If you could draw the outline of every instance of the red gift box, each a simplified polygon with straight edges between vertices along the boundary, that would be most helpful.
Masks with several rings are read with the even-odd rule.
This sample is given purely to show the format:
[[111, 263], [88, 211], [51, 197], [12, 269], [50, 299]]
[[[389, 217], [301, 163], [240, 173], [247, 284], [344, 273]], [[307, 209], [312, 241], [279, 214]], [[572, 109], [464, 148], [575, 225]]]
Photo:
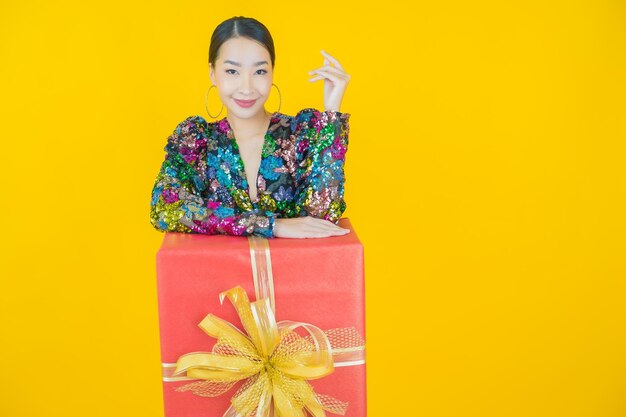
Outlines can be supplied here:
[[[347, 217], [339, 220], [339, 226], [351, 229], [349, 234], [324, 238], [296, 239], [279, 238], [263, 239], [269, 247], [269, 252], [253, 251], [252, 238], [223, 235], [205, 235], [167, 232], [157, 255], [157, 276], [161, 356], [164, 370], [163, 385], [165, 417], [222, 416], [230, 406], [230, 400], [242, 383], [237, 384], [227, 392], [216, 397], [202, 397], [188, 391], [179, 392], [175, 389], [193, 381], [171, 375], [179, 356], [193, 352], [210, 352], [216, 342], [197, 325], [210, 313], [242, 329], [241, 322], [234, 307], [228, 303], [221, 304], [219, 294], [237, 286], [243, 287], [252, 302], [256, 299], [255, 283], [268, 282], [272, 288], [274, 311], [277, 321], [286, 320], [309, 323], [323, 330], [342, 328], [353, 328], [366, 340], [365, 330], [364, 273], [363, 247]], [[348, 404], [346, 417], [366, 417], [366, 380], [365, 355], [363, 350], [361, 361], [335, 362], [334, 371], [326, 376], [308, 381], [317, 393], [331, 396]], [[260, 261], [267, 262], [268, 276], [265, 281], [256, 277]]]

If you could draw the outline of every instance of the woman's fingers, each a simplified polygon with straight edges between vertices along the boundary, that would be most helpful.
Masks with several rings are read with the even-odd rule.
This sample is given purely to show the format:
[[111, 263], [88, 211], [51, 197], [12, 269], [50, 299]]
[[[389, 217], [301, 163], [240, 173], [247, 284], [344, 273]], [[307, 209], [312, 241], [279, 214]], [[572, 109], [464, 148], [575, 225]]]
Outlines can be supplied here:
[[[331, 73], [335, 74], [346, 81], [346, 82], [350, 80], [350, 75], [342, 71], [337, 69], [337, 68], [325, 66], [323, 66], [313, 70], [309, 71], [309, 75], [317, 74], [326, 74]], [[321, 79], [319, 75], [317, 75], [315, 79]], [[311, 81], [313, 80], [308, 80]]]
[[[342, 66], [337, 59], [325, 51], [323, 49], [321, 52], [324, 56], [324, 64], [320, 67], [313, 70], [309, 71], [309, 76], [315, 73], [320, 74], [309, 80], [310, 82], [320, 80], [325, 78], [329, 78], [333, 81], [337, 81], [337, 78], [334, 78], [328, 74], [332, 73], [336, 74], [347, 81], [350, 79], [350, 75], [346, 74]], [[329, 64], [335, 64], [333, 66]]]
[[334, 68], [327, 69], [329, 70], [317, 69], [309, 72], [309, 74], [318, 74], [313, 78], [308, 80], [311, 82], [326, 78], [330, 80], [335, 84], [340, 83], [346, 84], [350, 81], [350, 76]]
[[336, 74], [325, 71], [320, 70], [316, 70], [313, 72], [321, 74], [325, 76], [324, 78], [327, 78], [334, 82], [339, 82], [346, 81], [347, 83], [347, 79], [340, 77]]
[[344, 233], [344, 229], [340, 227], [330, 227], [327, 225], [317, 225], [308, 230], [317, 231], [321, 231], [331, 233], [337, 233], [339, 234]]
[[343, 68], [339, 62], [338, 60], [328, 53], [326, 51], [322, 50], [321, 52], [325, 57], [339, 68], [343, 70]]
[[275, 228], [275, 233], [277, 237], [301, 238], [316, 237], [322, 237], [339, 236], [347, 234], [351, 230], [342, 228], [331, 221], [311, 216], [306, 216], [298, 218], [276, 219]]
[[342, 232], [322, 231], [310, 231], [306, 233], [306, 237], [322, 238], [324, 237], [337, 236], [341, 235], [346, 234], [346, 232]]
[[321, 50], [322, 55], [324, 56], [323, 65], [307, 73], [312, 77], [307, 81], [312, 82], [323, 80], [324, 94], [324, 105], [325, 109], [339, 109], [345, 89], [350, 79], [350, 75], [345, 73], [344, 69], [337, 59], [325, 51]]
[[307, 216], [307, 218], [310, 223], [322, 226], [329, 228], [340, 228], [339, 226], [328, 220], [316, 217], [311, 216]]
[[339, 226], [327, 220], [313, 217], [309, 216], [309, 224], [310, 226], [309, 230], [314, 231], [323, 230], [335, 234], [342, 234], [346, 232], [346, 230]]
[[328, 65], [325, 65], [310, 71], [309, 73], [312, 73], [317, 71], [320, 70], [326, 71], [333, 72], [340, 75], [344, 75], [349, 78], [349, 75], [342, 70]]
[[[334, 78], [325, 76], [325, 72], [324, 75], [317, 75], [313, 78], [309, 79], [309, 81], [313, 81], [322, 80], [326, 78], [328, 78], [336, 82], [337, 78]], [[349, 80], [349, 76], [345, 74], [343, 75], [344, 76], [339, 78], [343, 80], [347, 83]], [[320, 70], [319, 74], [323, 74]]]

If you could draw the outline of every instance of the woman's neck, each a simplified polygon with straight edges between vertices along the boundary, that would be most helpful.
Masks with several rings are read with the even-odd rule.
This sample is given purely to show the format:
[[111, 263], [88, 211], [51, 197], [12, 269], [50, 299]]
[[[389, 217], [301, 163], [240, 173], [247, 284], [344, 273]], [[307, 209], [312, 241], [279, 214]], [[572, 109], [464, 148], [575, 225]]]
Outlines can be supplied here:
[[253, 138], [259, 135], [263, 135], [265, 134], [272, 115], [264, 109], [253, 116], [249, 118], [239, 118], [229, 113], [227, 115], [228, 122], [231, 127], [236, 138], [246, 140], [249, 138]]

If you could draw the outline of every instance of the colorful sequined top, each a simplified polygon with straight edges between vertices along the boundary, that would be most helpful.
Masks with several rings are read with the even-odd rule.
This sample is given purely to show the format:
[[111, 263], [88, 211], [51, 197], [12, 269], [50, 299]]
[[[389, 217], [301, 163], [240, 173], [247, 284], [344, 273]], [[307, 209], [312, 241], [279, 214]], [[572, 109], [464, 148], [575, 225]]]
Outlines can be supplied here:
[[275, 219], [311, 216], [329, 220], [336, 224], [346, 208], [344, 197], [344, 165], [348, 142], [350, 114], [336, 111], [320, 111], [313, 108], [306, 108], [291, 116], [277, 112], [272, 115], [264, 140], [261, 162], [257, 175], [257, 198], [253, 201], [250, 196], [244, 166], [235, 137], [227, 118], [208, 123], [202, 116], [191, 116], [179, 123], [167, 140], [165, 157], [153, 187], [150, 208], [150, 222], [158, 231], [245, 236], [255, 235], [273, 239]]

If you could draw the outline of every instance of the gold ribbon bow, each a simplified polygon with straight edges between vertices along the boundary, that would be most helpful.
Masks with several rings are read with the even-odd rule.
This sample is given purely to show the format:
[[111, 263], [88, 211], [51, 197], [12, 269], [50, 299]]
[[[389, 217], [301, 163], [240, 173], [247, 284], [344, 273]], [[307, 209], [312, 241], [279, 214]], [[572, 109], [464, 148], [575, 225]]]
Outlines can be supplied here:
[[[191, 391], [196, 395], [214, 397], [223, 394], [239, 381], [246, 380], [231, 399], [231, 404], [223, 417], [267, 417], [274, 413], [279, 417], [305, 417], [305, 410], [315, 417], [326, 417], [326, 411], [344, 416], [349, 405], [330, 396], [316, 393], [308, 380], [321, 378], [333, 372], [336, 366], [360, 365], [365, 362], [364, 342], [355, 328], [341, 328], [324, 331], [311, 324], [285, 320], [276, 323], [273, 305], [273, 286], [271, 282], [271, 262], [269, 266], [269, 275], [265, 266], [260, 267], [267, 273], [254, 275], [256, 292], [267, 295], [251, 303], [244, 289], [240, 285], [220, 293], [220, 303], [227, 297], [235, 308], [246, 332], [244, 333], [231, 323], [209, 313], [199, 324], [200, 329], [218, 340], [211, 352], [192, 352], [180, 356], [170, 380], [193, 379], [201, 380], [178, 387], [176, 391]], [[256, 260], [262, 259], [254, 249], [259, 240], [250, 238], [253, 269]], [[258, 291], [264, 287], [269, 291]], [[269, 245], [266, 254], [269, 259]], [[256, 282], [259, 275], [262, 282]], [[301, 335], [297, 330], [307, 334]]]

